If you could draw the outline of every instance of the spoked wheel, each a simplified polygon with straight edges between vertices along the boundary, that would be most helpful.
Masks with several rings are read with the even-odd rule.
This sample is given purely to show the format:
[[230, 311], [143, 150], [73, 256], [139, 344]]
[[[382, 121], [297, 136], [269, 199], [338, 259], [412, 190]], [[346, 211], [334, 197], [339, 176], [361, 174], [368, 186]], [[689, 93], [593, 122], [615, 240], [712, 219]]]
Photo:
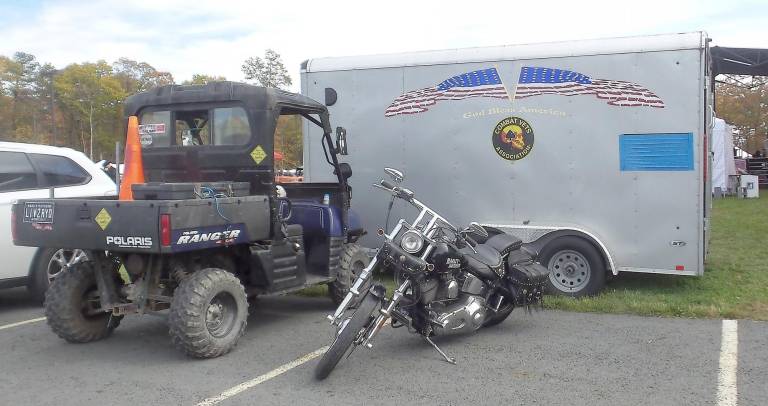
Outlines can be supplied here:
[[44, 299], [45, 293], [54, 279], [60, 275], [63, 271], [72, 267], [88, 259], [85, 251], [80, 249], [42, 249], [37, 257], [31, 276], [29, 288], [32, 294], [41, 301]]
[[59, 249], [51, 256], [46, 269], [46, 275], [50, 284], [62, 271], [74, 265], [87, 259], [85, 251], [78, 249], [71, 250], [67, 249]]
[[343, 321], [337, 333], [336, 337], [317, 365], [315, 371], [315, 377], [319, 380], [325, 379], [330, 374], [341, 359], [348, 351], [353, 344], [358, 345], [358, 340], [361, 339], [367, 327], [375, 314], [375, 311], [380, 302], [378, 298], [370, 293], [366, 293], [359, 305], [350, 318]]

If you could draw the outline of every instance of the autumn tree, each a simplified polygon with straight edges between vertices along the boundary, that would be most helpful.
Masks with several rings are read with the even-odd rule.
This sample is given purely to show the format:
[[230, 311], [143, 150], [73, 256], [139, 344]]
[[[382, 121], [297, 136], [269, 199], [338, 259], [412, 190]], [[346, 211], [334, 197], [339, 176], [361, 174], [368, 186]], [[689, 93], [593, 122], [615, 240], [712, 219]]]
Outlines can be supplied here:
[[121, 85], [119, 78], [115, 76], [111, 66], [102, 60], [95, 63], [71, 64], [54, 77], [54, 85], [58, 99], [67, 109], [71, 117], [70, 124], [74, 124], [69, 129], [70, 137], [79, 135], [83, 151], [87, 152], [92, 158], [97, 156], [92, 149], [97, 148], [101, 151], [108, 151], [112, 148], [111, 144], [117, 138], [115, 132], [117, 128], [113, 124], [120, 115], [122, 100], [128, 95]]
[[192, 79], [184, 81], [182, 84], [187, 85], [201, 85], [206, 84], [210, 82], [217, 81], [224, 81], [227, 79], [222, 76], [218, 76], [202, 74], [193, 74]]
[[124, 91], [130, 94], [148, 90], [152, 88], [166, 85], [173, 84], [174, 80], [171, 73], [159, 71], [145, 62], [139, 62], [126, 58], [121, 58], [112, 64], [114, 74], [120, 82]]
[[40, 65], [32, 54], [17, 51], [12, 58], [3, 58], [0, 62], [0, 85], [3, 95], [7, 97], [3, 104], [7, 104], [9, 113], [8, 122], [10, 126], [5, 130], [11, 139], [26, 141], [32, 141], [38, 130], [40, 115], [38, 107], [34, 102], [34, 97]]
[[292, 81], [278, 53], [271, 49], [267, 49], [263, 59], [259, 57], [252, 57], [247, 59], [242, 66], [242, 70], [246, 80], [251, 80], [260, 86], [276, 88], [284, 88], [291, 85]]
[[764, 148], [764, 141], [768, 136], [768, 77], [748, 77], [724, 76], [722, 81], [718, 82], [716, 90], [716, 107], [718, 117], [735, 126], [739, 133], [734, 137], [734, 144], [752, 154], [757, 150]]

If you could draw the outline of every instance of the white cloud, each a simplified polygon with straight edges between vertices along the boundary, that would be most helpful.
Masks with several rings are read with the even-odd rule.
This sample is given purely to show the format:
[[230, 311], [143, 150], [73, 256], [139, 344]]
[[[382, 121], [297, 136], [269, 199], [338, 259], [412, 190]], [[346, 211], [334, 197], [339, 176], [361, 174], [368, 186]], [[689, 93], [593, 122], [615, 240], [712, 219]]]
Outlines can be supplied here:
[[230, 79], [241, 80], [240, 66], [247, 57], [263, 54], [265, 48], [272, 48], [281, 53], [297, 87], [300, 62], [311, 57], [354, 55], [618, 36], [706, 30], [718, 45], [765, 47], [764, 23], [768, 18], [768, 8], [763, 1], [683, 1], [653, 0], [631, 3], [595, 0], [538, 2], [534, 3], [493, 0], [478, 2], [386, 1], [290, 2], [222, 1], [207, 2], [146, 0], [129, 1], [107, 0], [102, 1], [44, 3], [37, 8], [26, 9], [22, 18], [17, 17], [0, 27], [0, 54], [8, 55], [18, 50], [29, 52], [60, 67], [70, 63], [103, 59], [111, 62], [122, 56], [148, 62], [158, 69], [172, 72], [178, 81], [190, 78], [193, 73], [223, 75]]

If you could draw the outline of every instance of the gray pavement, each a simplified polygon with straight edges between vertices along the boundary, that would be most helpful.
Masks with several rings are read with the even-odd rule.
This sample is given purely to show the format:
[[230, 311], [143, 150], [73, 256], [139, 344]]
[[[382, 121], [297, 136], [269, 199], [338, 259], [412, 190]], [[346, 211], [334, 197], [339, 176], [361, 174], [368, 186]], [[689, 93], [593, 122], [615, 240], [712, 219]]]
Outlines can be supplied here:
[[[311, 372], [318, 360], [313, 360], [220, 403], [224, 405], [383, 404], [477, 405], [522, 404], [572, 405], [707, 405], [716, 403], [721, 321], [715, 320], [671, 319], [545, 311], [529, 316], [516, 310], [505, 323], [470, 336], [442, 337], [436, 341], [459, 362], [455, 367], [446, 363], [425, 342], [401, 329], [385, 329], [372, 350], [358, 349], [348, 360], [343, 360], [327, 381], [315, 382]], [[152, 316], [126, 318], [110, 339], [95, 343], [73, 346], [54, 336], [42, 321], [0, 331], [0, 404], [41, 405], [192, 405], [328, 344], [331, 331], [323, 316], [333, 309], [328, 299], [291, 297], [261, 298], [251, 310], [247, 334], [233, 352], [219, 359], [201, 361], [186, 358], [170, 345], [164, 320]], [[739, 405], [764, 405], [768, 396], [768, 322], [739, 321]], [[32, 302], [22, 300], [24, 291], [0, 291], [0, 325], [42, 316], [42, 309]]]

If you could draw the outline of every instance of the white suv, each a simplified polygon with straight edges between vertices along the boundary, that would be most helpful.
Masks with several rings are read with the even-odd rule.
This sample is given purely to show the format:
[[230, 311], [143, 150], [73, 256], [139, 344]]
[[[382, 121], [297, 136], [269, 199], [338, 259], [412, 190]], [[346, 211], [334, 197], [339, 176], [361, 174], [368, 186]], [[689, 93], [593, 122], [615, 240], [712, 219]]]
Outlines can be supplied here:
[[20, 143], [0, 142], [0, 257], [3, 261], [0, 265], [0, 288], [6, 288], [26, 285], [35, 297], [41, 300], [50, 282], [65, 265], [84, 253], [79, 250], [62, 250], [13, 246], [11, 234], [11, 204], [18, 199], [81, 197], [99, 197], [116, 195], [116, 186], [109, 176], [81, 152], [66, 148]]

